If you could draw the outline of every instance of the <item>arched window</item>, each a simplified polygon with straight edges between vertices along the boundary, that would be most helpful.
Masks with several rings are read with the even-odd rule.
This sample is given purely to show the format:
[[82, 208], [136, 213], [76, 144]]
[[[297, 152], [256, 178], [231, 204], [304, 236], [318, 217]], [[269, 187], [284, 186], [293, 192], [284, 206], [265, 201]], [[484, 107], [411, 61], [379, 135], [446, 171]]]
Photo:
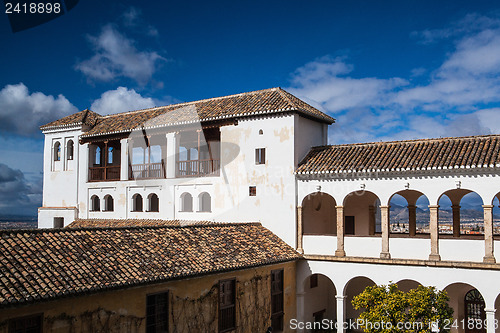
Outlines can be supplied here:
[[73, 160], [74, 150], [74, 144], [73, 140], [69, 140], [67, 143], [67, 160]]
[[91, 198], [91, 211], [100, 211], [100, 200], [98, 196], [97, 195], [93, 195]]
[[261, 128], [259, 131], [259, 135], [263, 135], [263, 131]]
[[211, 195], [206, 192], [204, 192], [199, 195], [199, 211], [202, 212], [211, 212]]
[[[471, 289], [465, 296], [464, 302], [465, 312], [465, 318], [466, 322], [484, 322], [486, 318], [485, 309], [485, 303], [483, 297], [477, 289]], [[486, 332], [486, 330], [471, 330], [466, 328], [465, 333], [472, 332]]]
[[180, 203], [181, 211], [184, 212], [192, 212], [193, 210], [193, 198], [191, 194], [187, 193], [183, 193], [180, 197]]
[[109, 164], [113, 164], [114, 152], [114, 148], [112, 147], [108, 147], [108, 159], [107, 163]]
[[148, 211], [151, 212], [158, 212], [159, 210], [159, 200], [158, 196], [154, 193], [153, 193], [148, 196]]
[[61, 155], [61, 149], [60, 142], [58, 141], [55, 142], [53, 150], [54, 149], [53, 153], [54, 161], [60, 161]]
[[133, 201], [132, 206], [132, 211], [136, 212], [140, 212], [143, 211], [143, 199], [141, 195], [139, 194], [134, 194], [132, 198]]
[[100, 165], [101, 163], [101, 148], [99, 147], [97, 147], [95, 151], [95, 163], [96, 165]]
[[104, 198], [104, 205], [105, 203], [104, 211], [114, 211], [114, 200], [112, 196], [110, 195], [106, 195]]

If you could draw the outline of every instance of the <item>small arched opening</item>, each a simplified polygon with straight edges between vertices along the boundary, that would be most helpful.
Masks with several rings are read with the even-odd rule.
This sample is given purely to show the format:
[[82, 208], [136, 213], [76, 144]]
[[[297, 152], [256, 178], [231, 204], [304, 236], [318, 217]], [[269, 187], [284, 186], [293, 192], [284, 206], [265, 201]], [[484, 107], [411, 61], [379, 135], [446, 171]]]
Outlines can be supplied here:
[[91, 202], [90, 211], [97, 212], [95, 211], [100, 211], [100, 200], [98, 196], [97, 195], [93, 195], [91, 198]]
[[199, 211], [202, 212], [211, 212], [211, 197], [209, 193], [205, 192], [204, 192], [199, 195]]
[[193, 210], [193, 198], [191, 194], [186, 192], [180, 195], [180, 211], [183, 212], [192, 212]]
[[148, 211], [151, 212], [159, 212], [159, 199], [157, 194], [153, 193], [150, 193], [148, 197]]
[[104, 211], [110, 212], [114, 211], [114, 200], [112, 196], [110, 195], [106, 195], [104, 198], [104, 202], [105, 208], [104, 206]]
[[137, 193], [133, 195], [132, 200], [132, 211], [135, 212], [142, 212], [143, 210], [143, 199], [141, 195]]

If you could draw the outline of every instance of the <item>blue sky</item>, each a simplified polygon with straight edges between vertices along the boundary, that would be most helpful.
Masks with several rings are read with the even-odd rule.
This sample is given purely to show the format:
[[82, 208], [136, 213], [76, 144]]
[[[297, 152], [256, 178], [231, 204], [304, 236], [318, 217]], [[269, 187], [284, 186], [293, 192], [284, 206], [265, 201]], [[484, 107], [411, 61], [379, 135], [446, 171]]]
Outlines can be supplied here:
[[168, 1], [158, 2], [82, 0], [73, 10], [54, 20], [29, 30], [12, 34], [6, 14], [0, 15], [0, 41], [2, 45], [0, 70], [0, 214], [27, 212], [34, 213], [41, 202], [42, 136], [37, 126], [88, 107], [103, 114], [281, 86], [335, 117], [338, 121], [330, 130], [330, 143], [342, 143], [499, 133], [500, 88], [500, 4], [496, 1], [250, 1]]

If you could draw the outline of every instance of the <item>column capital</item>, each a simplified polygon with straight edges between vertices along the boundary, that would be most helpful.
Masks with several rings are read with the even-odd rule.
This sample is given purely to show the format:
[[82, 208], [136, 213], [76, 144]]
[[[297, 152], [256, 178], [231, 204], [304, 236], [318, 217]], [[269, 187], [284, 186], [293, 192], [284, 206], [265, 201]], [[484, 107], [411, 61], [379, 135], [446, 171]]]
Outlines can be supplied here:
[[334, 297], [338, 300], [336, 301], [342, 301], [348, 296], [342, 295], [337, 295]]
[[497, 310], [493, 308], [493, 309], [488, 308], [484, 308], [484, 311], [487, 313], [495, 313], [496, 311]]
[[408, 210], [409, 209], [414, 209], [418, 207], [415, 205], [407, 205]]
[[460, 209], [462, 207], [459, 205], [452, 205], [452, 207], [451, 205], [452, 209], [458, 209], [456, 208]]
[[483, 205], [481, 206], [485, 209], [493, 209], [494, 207], [494, 205]]
[[379, 207], [382, 209], [390, 209], [391, 206], [389, 205], [380, 205]]
[[345, 207], [342, 205], [338, 205], [334, 207], [337, 209], [342, 209]]
[[431, 209], [437, 209], [441, 206], [437, 205], [428, 205], [428, 208]]

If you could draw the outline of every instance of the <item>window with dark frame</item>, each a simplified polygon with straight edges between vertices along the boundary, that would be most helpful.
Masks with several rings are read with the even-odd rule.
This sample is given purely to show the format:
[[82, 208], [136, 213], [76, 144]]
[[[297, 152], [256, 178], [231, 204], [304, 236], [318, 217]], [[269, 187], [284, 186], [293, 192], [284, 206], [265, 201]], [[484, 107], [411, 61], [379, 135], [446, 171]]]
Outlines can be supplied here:
[[160, 293], [147, 295], [146, 300], [146, 333], [168, 333], [168, 292], [164, 292]]
[[106, 195], [104, 198], [105, 204], [104, 211], [109, 212], [115, 211], [114, 210], [114, 200], [112, 196], [110, 195]]
[[54, 217], [53, 222], [54, 228], [63, 228], [64, 226], [64, 217]]
[[91, 207], [90, 211], [91, 211], [95, 212], [100, 211], [100, 200], [98, 196], [97, 195], [93, 195], [91, 198]]
[[141, 195], [136, 193], [137, 194], [134, 194], [132, 198], [133, 200], [133, 204], [132, 211], [135, 212], [142, 212], [143, 210], [143, 199]]
[[67, 143], [67, 160], [73, 160], [74, 150], [74, 145], [73, 140], [69, 140]]
[[282, 331], [283, 329], [284, 307], [283, 279], [284, 275], [282, 268], [281, 270], [273, 270], [271, 273], [271, 327], [273, 328], [273, 332]]
[[41, 333], [42, 331], [43, 314], [33, 315], [29, 316], [10, 319], [8, 322], [8, 333]]
[[249, 186], [249, 196], [256, 196], [256, 186]]
[[149, 203], [148, 207], [148, 211], [151, 212], [159, 212], [159, 199], [157, 194], [153, 193], [148, 196], [148, 203]]
[[218, 322], [219, 332], [225, 332], [230, 331], [236, 328], [236, 318], [235, 295], [235, 291], [236, 279], [231, 279], [229, 280], [223, 280], [219, 282], [219, 320]]
[[265, 148], [258, 148], [256, 149], [255, 150], [255, 164], [259, 165], [264, 164], [265, 164]]
[[59, 141], [56, 141], [55, 145], [54, 143], [53, 153], [53, 157], [54, 161], [60, 161], [61, 157], [61, 145]]

